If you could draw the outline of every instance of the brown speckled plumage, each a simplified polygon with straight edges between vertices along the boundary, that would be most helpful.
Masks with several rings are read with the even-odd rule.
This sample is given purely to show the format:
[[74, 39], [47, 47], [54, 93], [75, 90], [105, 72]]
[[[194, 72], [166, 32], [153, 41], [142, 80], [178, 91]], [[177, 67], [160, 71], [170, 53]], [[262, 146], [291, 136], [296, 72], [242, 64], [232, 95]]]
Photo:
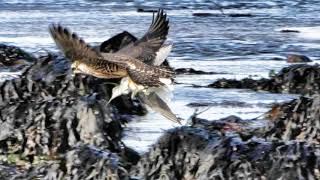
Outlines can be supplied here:
[[164, 84], [159, 80], [162, 78], [173, 78], [174, 74], [171, 70], [166, 69], [155, 66], [145, 64], [144, 62], [156, 57], [156, 53], [163, 44], [166, 39], [166, 36], [168, 32], [168, 20], [166, 20], [166, 16], [161, 9], [153, 21], [148, 31], [141, 39], [134, 43], [130, 44], [126, 47], [115, 53], [99, 53], [93, 49], [74, 33], [72, 33], [67, 29], [58, 24], [52, 24], [49, 28], [51, 34], [58, 47], [62, 50], [66, 57], [73, 62], [72, 67], [74, 68], [75, 72], [89, 74], [101, 78], [119, 78], [128, 76], [137, 84], [148, 86], [160, 86]]

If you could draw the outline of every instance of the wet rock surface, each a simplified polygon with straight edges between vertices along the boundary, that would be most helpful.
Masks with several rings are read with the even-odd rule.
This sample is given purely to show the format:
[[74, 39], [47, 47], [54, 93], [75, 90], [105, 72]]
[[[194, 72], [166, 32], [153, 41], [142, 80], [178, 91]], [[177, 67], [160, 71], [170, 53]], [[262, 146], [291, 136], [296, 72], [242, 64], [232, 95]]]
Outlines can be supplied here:
[[256, 80], [248, 78], [241, 80], [220, 79], [213, 83], [207, 86], [213, 88], [239, 88], [248, 89], [269, 91], [275, 93], [284, 93], [303, 94], [305, 95], [310, 94], [314, 94], [319, 93], [320, 79], [320, 69], [319, 65], [296, 64], [298, 65], [293, 65], [282, 69], [280, 72], [269, 79], [264, 79]]

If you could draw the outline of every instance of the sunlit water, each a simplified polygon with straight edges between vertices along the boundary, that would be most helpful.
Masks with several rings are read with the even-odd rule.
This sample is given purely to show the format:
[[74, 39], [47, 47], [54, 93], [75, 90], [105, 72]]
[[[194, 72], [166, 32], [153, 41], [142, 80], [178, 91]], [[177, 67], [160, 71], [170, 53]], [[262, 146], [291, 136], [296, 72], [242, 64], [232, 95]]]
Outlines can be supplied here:
[[[151, 21], [152, 13], [137, 13], [136, 8], [143, 7], [155, 9], [160, 7], [165, 8], [170, 20], [170, 31], [168, 41], [174, 44], [174, 48], [169, 58], [170, 63], [174, 68], [191, 67], [199, 70], [212, 71], [219, 73], [214, 75], [182, 75], [177, 77], [177, 82], [184, 83], [175, 86], [174, 96], [171, 106], [175, 113], [179, 116], [186, 119], [192, 115], [196, 107], [187, 106], [191, 103], [205, 103], [210, 105], [210, 109], [199, 115], [200, 117], [213, 120], [230, 115], [236, 115], [246, 119], [254, 118], [264, 113], [268, 110], [271, 103], [287, 101], [295, 97], [294, 95], [276, 94], [246, 90], [231, 90], [203, 88], [193, 88], [191, 84], [206, 86], [219, 78], [230, 78], [239, 79], [250, 76], [256, 78], [267, 77], [270, 70], [278, 71], [289, 64], [284, 61], [275, 61], [274, 58], [282, 58], [291, 53], [298, 53], [306, 55], [318, 62], [320, 55], [320, 20], [317, 15], [320, 10], [320, 1], [292, 1], [264, 1], [260, 0], [244, 1], [227, 0], [219, 1], [219, 7], [214, 3], [207, 1], [173, 1], [169, 2], [147, 1], [127, 1], [123, 4], [116, 1], [83, 0], [79, 1], [65, 0], [56, 1], [52, 0], [41, 1], [37, 0], [14, 1], [0, 0], [0, 43], [16, 45], [30, 52], [35, 52], [45, 48], [51, 51], [58, 51], [47, 31], [49, 23], [59, 22], [76, 32], [88, 42], [93, 44], [97, 44], [122, 31], [126, 30], [141, 38]], [[137, 120], [129, 123], [126, 128], [124, 140], [127, 144], [141, 152], [145, 151], [166, 129], [177, 126], [155, 113], [150, 112], [146, 117], [137, 117]], [[252, 17], [229, 17], [221, 14], [221, 8], [225, 14], [232, 13], [251, 13]], [[191, 14], [200, 12], [213, 13], [211, 17], [196, 17]], [[1, 78], [17, 77], [17, 73], [12, 74], [3, 71]], [[284, 29], [300, 30], [300, 33], [280, 33]], [[226, 106], [224, 102], [237, 102], [241, 105]]]

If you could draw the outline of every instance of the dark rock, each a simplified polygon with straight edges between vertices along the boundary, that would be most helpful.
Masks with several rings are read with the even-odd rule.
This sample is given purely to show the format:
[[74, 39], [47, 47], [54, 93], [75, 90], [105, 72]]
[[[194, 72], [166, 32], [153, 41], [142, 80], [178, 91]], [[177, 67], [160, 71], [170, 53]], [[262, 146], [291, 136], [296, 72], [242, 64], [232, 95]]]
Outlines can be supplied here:
[[312, 60], [306, 56], [302, 55], [290, 54], [292, 55], [288, 55], [287, 58], [287, 62], [290, 63], [297, 63], [308, 62], [312, 62]]
[[230, 17], [251, 17], [254, 15], [250, 14], [240, 14], [234, 13], [236, 14], [226, 14]]
[[239, 81], [240, 80], [235, 80], [222, 78], [213, 83], [209, 85], [208, 86], [208, 87], [215, 88], [231, 88], [248, 89], [254, 89], [257, 87], [259, 87], [262, 82], [268, 81], [267, 79], [263, 79], [259, 80], [259, 81], [248, 78], [243, 79]]
[[281, 142], [267, 142], [263, 140], [251, 140], [245, 143], [236, 137], [221, 136], [217, 131], [207, 131], [201, 128], [181, 127], [169, 131], [159, 139], [159, 141], [151, 148], [150, 152], [146, 153], [139, 162], [136, 168], [132, 169], [131, 175], [141, 179], [318, 179], [319, 159], [319, 147], [301, 142], [293, 142], [288, 144]]
[[250, 14], [242, 14], [234, 13], [228, 14], [220, 13], [222, 14], [212, 13], [204, 13], [200, 12], [198, 13], [194, 13], [191, 15], [198, 17], [206, 17], [215, 16], [219, 16], [223, 15], [231, 17], [251, 17], [254, 15]]
[[216, 14], [210, 13], [192, 13], [193, 16], [202, 17], [216, 16]]
[[286, 59], [279, 57], [275, 57], [270, 60], [279, 61], [284, 61]]
[[217, 119], [210, 120], [202, 119], [197, 117], [197, 113], [196, 115], [191, 116], [191, 126], [194, 127], [201, 128], [211, 132], [212, 131], [217, 131], [222, 134], [228, 134], [228, 135], [232, 134], [238, 136], [244, 141], [250, 140], [253, 137], [263, 137], [265, 134], [265, 129], [260, 126], [256, 126], [256, 118], [252, 119], [246, 119], [244, 120], [237, 116], [232, 115], [216, 120]]
[[[17, 162], [23, 162], [22, 168], [29, 170], [35, 168], [35, 163], [42, 158], [49, 160], [53, 157], [57, 157], [69, 153], [75, 145], [79, 143], [91, 145], [95, 146], [102, 151], [109, 151], [125, 158], [128, 167], [137, 162], [138, 155], [126, 148], [121, 141], [122, 133], [122, 117], [119, 112], [127, 114], [137, 114], [145, 109], [139, 103], [130, 101], [129, 97], [124, 96], [115, 100], [111, 105], [107, 105], [113, 85], [110, 85], [110, 81], [82, 75], [71, 76], [69, 72], [69, 63], [65, 60], [52, 55], [47, 57], [42, 57], [29, 67], [25, 69], [20, 78], [6, 81], [0, 83], [0, 156], [7, 157], [14, 157], [14, 162], [5, 160], [3, 162], [17, 167]], [[61, 163], [55, 163], [39, 168], [48, 176], [51, 168], [56, 168], [65, 171], [56, 166]], [[69, 161], [77, 167], [77, 161]], [[100, 173], [102, 176], [109, 172]]]
[[188, 75], [196, 74], [216, 74], [218, 73], [212, 72], [207, 72], [199, 70], [196, 70], [192, 68], [177, 68], [179, 69], [175, 69], [176, 74], [190, 74]]
[[320, 123], [319, 125], [320, 114], [319, 110], [320, 104], [320, 97], [318, 93], [309, 98], [305, 97], [300, 97], [300, 98], [286, 103], [274, 105], [271, 111], [269, 111], [267, 116], [270, 120], [270, 124], [266, 129], [265, 138], [270, 139], [278, 139], [287, 141], [290, 140], [294, 140], [305, 141], [311, 143], [320, 143]]
[[134, 42], [138, 39], [137, 38], [133, 36], [133, 35], [126, 31], [123, 32], [118, 34], [107, 40], [102, 43], [101, 42], [100, 48], [100, 52], [115, 52], [129, 44]]
[[248, 78], [242, 80], [238, 80], [220, 79], [213, 83], [207, 86], [214, 88], [237, 88], [258, 90], [262, 90], [269, 91], [275, 93], [281, 93], [304, 94], [312, 94], [319, 93], [320, 81], [320, 70], [319, 65], [296, 64], [298, 65], [293, 65], [282, 69], [279, 73], [275, 75], [270, 79], [265, 79], [255, 80]]
[[21, 69], [26, 66], [29, 65], [36, 60], [36, 58], [19, 48], [14, 46], [9, 46], [4, 44], [0, 44], [0, 66], [2, 66], [10, 68], [13, 70]]
[[187, 104], [187, 106], [191, 107], [195, 107], [212, 106], [216, 106], [233, 107], [252, 107], [252, 105], [244, 102], [232, 101], [227, 101], [225, 100], [221, 102], [204, 103], [195, 103], [197, 102]]
[[191, 121], [191, 125], [192, 127], [201, 128], [211, 132], [212, 131], [218, 131], [222, 133], [234, 131], [233, 132], [241, 133], [248, 127], [249, 123], [248, 121], [242, 120], [241, 118], [232, 115], [227, 117], [219, 119], [220, 120], [208, 120], [195, 117], [197, 116], [192, 117]]
[[301, 32], [297, 30], [283, 29], [285, 30], [281, 30], [280, 32], [285, 33], [299, 33]]
[[195, 102], [193, 103], [189, 103], [185, 106], [194, 107], [203, 107], [210, 106], [213, 104], [211, 103], [199, 103]]
[[139, 8], [138, 7], [137, 12], [151, 13], [157, 13], [158, 11], [159, 10], [149, 9]]

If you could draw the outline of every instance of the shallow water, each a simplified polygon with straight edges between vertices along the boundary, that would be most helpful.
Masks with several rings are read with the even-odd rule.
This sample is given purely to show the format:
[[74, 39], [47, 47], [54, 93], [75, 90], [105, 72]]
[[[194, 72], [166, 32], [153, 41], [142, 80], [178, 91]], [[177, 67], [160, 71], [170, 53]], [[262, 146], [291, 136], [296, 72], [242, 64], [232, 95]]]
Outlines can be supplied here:
[[[211, 103], [211, 108], [199, 116], [212, 120], [231, 115], [235, 115], [245, 118], [254, 118], [267, 111], [271, 103], [291, 100], [296, 95], [274, 94], [244, 90], [232, 90], [200, 88], [192, 88], [190, 84], [206, 85], [221, 77], [239, 79], [250, 76], [256, 78], [267, 77], [270, 70], [278, 71], [289, 64], [282, 61], [275, 61], [275, 58], [285, 58], [286, 54], [293, 53], [305, 54], [317, 62], [320, 58], [320, 20], [317, 15], [320, 10], [320, 1], [313, 0], [303, 1], [294, 0], [286, 1], [274, 0], [266, 2], [261, 0], [242, 1], [228, 0], [217, 1], [219, 6], [211, 1], [173, 1], [169, 2], [155, 1], [127, 1], [123, 4], [116, 1], [89, 0], [71, 1], [62, 0], [58, 1], [48, 0], [41, 1], [37, 0], [12, 1], [0, 0], [0, 43], [4, 43], [16, 45], [30, 52], [34, 52], [45, 49], [52, 51], [58, 51], [47, 31], [48, 25], [53, 22], [59, 22], [76, 32], [88, 42], [94, 44], [101, 42], [126, 29], [140, 38], [151, 23], [152, 13], [139, 13], [135, 10], [140, 7], [144, 7], [156, 9], [160, 7], [165, 8], [170, 20], [170, 29], [168, 41], [174, 44], [174, 48], [169, 58], [170, 63], [174, 68], [189, 67], [201, 70], [218, 72], [214, 75], [183, 75], [176, 77], [179, 84], [175, 88], [172, 106], [175, 112], [180, 116], [186, 119], [195, 111], [195, 107], [186, 106], [190, 103]], [[146, 117], [137, 117], [138, 120], [128, 124], [124, 141], [129, 145], [142, 152], [160, 136], [164, 130], [176, 126], [155, 113], [150, 112]], [[232, 13], [250, 13], [252, 17], [229, 17], [221, 14], [221, 8], [225, 14]], [[191, 14], [201, 12], [214, 14], [209, 17], [196, 17]], [[302, 33], [280, 33], [284, 29], [298, 30]], [[10, 73], [2, 72], [1, 79], [10, 78]], [[226, 106], [224, 102], [234, 102], [241, 105]]]

